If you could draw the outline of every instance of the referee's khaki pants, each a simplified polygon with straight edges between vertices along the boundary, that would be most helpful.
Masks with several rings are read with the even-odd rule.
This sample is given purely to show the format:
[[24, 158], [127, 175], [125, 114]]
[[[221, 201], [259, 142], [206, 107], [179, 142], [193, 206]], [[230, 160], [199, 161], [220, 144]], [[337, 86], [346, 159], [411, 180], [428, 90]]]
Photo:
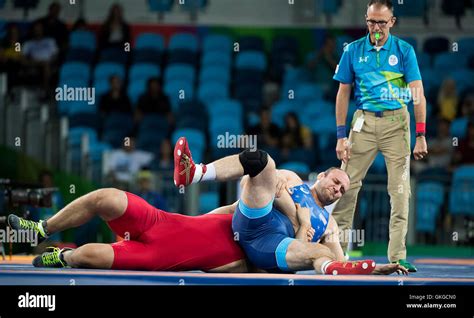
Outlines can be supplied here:
[[[391, 262], [406, 258], [406, 245], [405, 245], [408, 223], [410, 188], [410, 115], [404, 106], [403, 108], [393, 111], [385, 111], [382, 117], [376, 117], [375, 113], [359, 110], [355, 112], [351, 127], [352, 128], [357, 118], [364, 114], [365, 119], [361, 132], [355, 132], [351, 129], [349, 140], [352, 144], [350, 159], [347, 164], [342, 163], [342, 168], [349, 174], [351, 181], [350, 189], [341, 198], [337, 203], [332, 214], [337, 222], [341, 231], [351, 231], [358, 194], [364, 179], [378, 152], [381, 151], [385, 159], [388, 175], [388, 192], [390, 197], [391, 209], [389, 232], [388, 259]], [[347, 249], [348, 241], [341, 241], [343, 250]], [[342, 237], [352, 237], [346, 234]]]

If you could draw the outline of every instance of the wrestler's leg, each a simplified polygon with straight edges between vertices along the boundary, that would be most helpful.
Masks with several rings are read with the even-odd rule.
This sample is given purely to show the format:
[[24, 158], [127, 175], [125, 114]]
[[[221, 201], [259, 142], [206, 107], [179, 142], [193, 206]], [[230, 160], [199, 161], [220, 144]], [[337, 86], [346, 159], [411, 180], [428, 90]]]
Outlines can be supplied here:
[[79, 226], [85, 224], [95, 216], [99, 216], [106, 222], [116, 219], [123, 215], [127, 207], [127, 197], [124, 191], [112, 188], [104, 188], [92, 192], [74, 200], [52, 217], [46, 221], [46, 229], [50, 234]]
[[325, 246], [328, 247], [335, 256], [338, 261], [345, 261], [344, 253], [341, 246], [339, 238], [339, 229], [335, 220], [331, 215], [328, 223], [326, 230], [321, 238], [320, 243]]
[[64, 260], [69, 266], [77, 268], [86, 268], [109, 269], [111, 268], [114, 261], [114, 250], [110, 244], [90, 243], [73, 250], [66, 250], [62, 253]]
[[292, 240], [290, 244], [288, 245], [285, 256], [287, 267], [292, 271], [314, 269], [317, 273], [324, 274], [341, 275], [339, 274], [366, 275], [371, 274], [375, 268], [375, 263], [371, 260], [365, 260], [349, 262], [337, 261], [335, 256], [329, 248], [319, 243], [310, 243], [297, 240]]

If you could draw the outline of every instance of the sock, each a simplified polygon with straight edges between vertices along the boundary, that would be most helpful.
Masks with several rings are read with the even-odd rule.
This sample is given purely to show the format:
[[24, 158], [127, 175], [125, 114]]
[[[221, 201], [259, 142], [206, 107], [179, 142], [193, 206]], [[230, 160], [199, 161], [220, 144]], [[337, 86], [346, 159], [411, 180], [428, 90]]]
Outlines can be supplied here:
[[209, 163], [211, 164], [206, 165], [206, 170], [203, 177], [202, 176], [202, 181], [212, 181], [216, 179], [216, 171], [215, 167], [213, 163]]
[[326, 274], [326, 270], [328, 266], [332, 263], [334, 262], [330, 260], [326, 261], [321, 265], [321, 272], [324, 274]]
[[41, 235], [42, 236], [45, 238], [48, 238], [49, 234], [49, 232], [47, 230], [47, 225], [46, 220], [42, 221], [39, 221], [38, 224], [38, 228]]
[[203, 181], [208, 181], [215, 180], [216, 178], [216, 172], [215, 167], [213, 163], [206, 165], [200, 164], [195, 166], [195, 170], [192, 182], [190, 183], [197, 183]]
[[71, 251], [73, 250], [70, 249], [64, 249], [60, 251], [59, 256], [60, 260], [66, 265], [69, 266], [65, 259], [64, 258], [64, 252]]

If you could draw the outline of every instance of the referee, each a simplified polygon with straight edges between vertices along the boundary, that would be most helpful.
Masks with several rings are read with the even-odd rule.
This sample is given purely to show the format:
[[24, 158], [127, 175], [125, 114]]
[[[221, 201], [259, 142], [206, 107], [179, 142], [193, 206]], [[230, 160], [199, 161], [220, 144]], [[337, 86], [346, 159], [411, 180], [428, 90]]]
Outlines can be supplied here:
[[[421, 77], [414, 49], [410, 44], [390, 34], [390, 30], [396, 21], [391, 0], [371, 0], [368, 5], [366, 16], [368, 31], [367, 36], [353, 42], [346, 46], [333, 79], [340, 82], [336, 101], [337, 143], [336, 150], [338, 159], [342, 160], [342, 167], [349, 175], [351, 179], [350, 189], [336, 204], [333, 214], [342, 232], [352, 229], [353, 219], [358, 193], [368, 170], [379, 151], [384, 155], [388, 173], [388, 192], [390, 196], [391, 210], [389, 230], [388, 260], [402, 265], [412, 272], [416, 272], [416, 268], [406, 260], [406, 247], [405, 243], [408, 223], [410, 188], [410, 118], [407, 108], [413, 100], [416, 123], [416, 143], [413, 153], [416, 160], [422, 159], [428, 154], [425, 136], [426, 104]], [[346, 121], [349, 100], [353, 83], [357, 108], [352, 120], [349, 139], [346, 135]], [[341, 242], [343, 249], [347, 249], [348, 242]]]

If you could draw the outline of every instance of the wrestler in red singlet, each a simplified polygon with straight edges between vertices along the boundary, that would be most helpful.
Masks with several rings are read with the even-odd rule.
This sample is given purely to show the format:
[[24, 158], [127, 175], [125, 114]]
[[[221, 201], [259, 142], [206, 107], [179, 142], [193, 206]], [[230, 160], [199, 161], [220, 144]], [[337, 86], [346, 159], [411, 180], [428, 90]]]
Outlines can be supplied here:
[[201, 270], [206, 271], [240, 260], [245, 259], [245, 255], [234, 238], [232, 230], [232, 214], [210, 214], [198, 216], [188, 216], [162, 211], [150, 205], [143, 199], [133, 194], [126, 192], [128, 203], [125, 213], [120, 217], [107, 223], [115, 234], [128, 239], [112, 244], [114, 255], [113, 269], [171, 271]]

